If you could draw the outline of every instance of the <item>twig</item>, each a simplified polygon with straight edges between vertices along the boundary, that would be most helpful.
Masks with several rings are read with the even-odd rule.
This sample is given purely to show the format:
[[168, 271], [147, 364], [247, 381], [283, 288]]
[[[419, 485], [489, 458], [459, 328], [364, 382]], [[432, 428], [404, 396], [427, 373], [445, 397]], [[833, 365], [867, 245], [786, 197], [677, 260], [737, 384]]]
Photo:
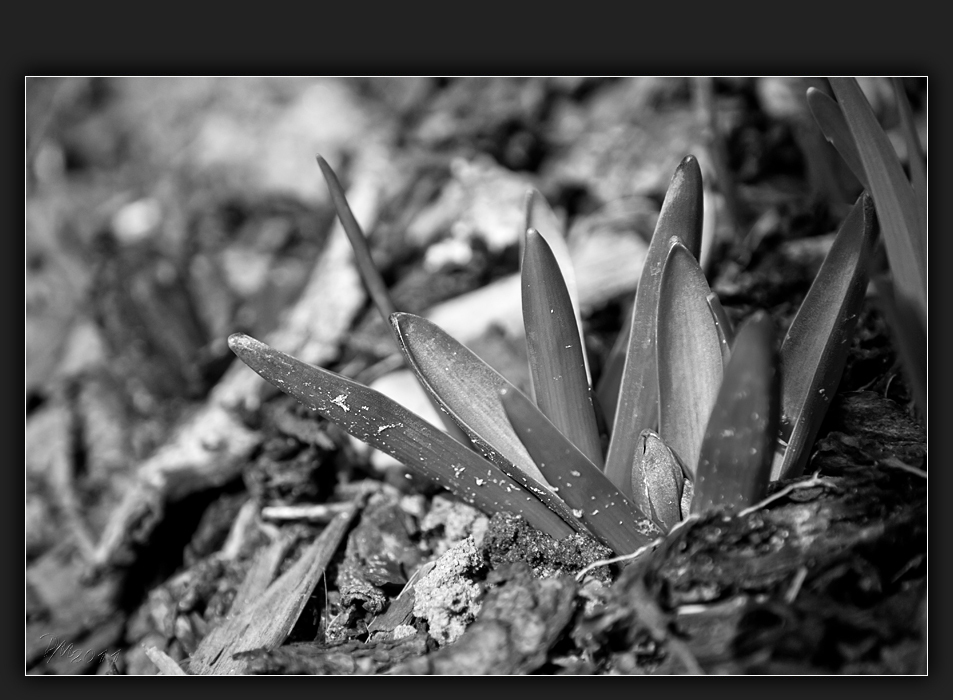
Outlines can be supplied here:
[[818, 486], [826, 486], [835, 490], [839, 488], [828, 479], [818, 476], [819, 472], [815, 472], [808, 480], [790, 484], [779, 491], [769, 496], [760, 502], [743, 510], [738, 513], [738, 517], [743, 517], [765, 507], [771, 503], [784, 497], [796, 490], [811, 488]]
[[924, 470], [919, 469], [905, 463], [893, 456], [889, 456], [877, 462], [881, 465], [902, 470], [924, 479], [928, 479], [928, 473]]
[[784, 597], [785, 601], [789, 604], [793, 603], [797, 596], [807, 576], [808, 570], [806, 566], [802, 566], [797, 570], [793, 579]]
[[699, 516], [694, 514], [676, 524], [667, 534], [640, 548], [631, 554], [621, 555], [617, 557], [595, 561], [585, 567], [577, 573], [575, 578], [577, 582], [582, 580], [587, 573], [599, 567], [629, 561], [634, 561], [650, 550], [653, 550], [663, 543], [667, 537], [677, 532], [691, 522], [698, 520]]
[[352, 503], [331, 503], [327, 504], [315, 504], [284, 506], [267, 506], [262, 509], [261, 514], [263, 519], [284, 521], [291, 520], [306, 520], [312, 522], [328, 522], [338, 514], [346, 511], [352, 507]]

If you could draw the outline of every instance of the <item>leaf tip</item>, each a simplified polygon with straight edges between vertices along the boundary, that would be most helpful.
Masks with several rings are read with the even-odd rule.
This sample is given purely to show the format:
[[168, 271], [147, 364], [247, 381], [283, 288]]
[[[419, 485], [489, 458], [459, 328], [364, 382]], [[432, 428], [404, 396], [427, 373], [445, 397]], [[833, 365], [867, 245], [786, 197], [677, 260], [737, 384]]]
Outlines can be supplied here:
[[404, 312], [393, 312], [388, 317], [392, 327], [398, 336], [399, 337], [404, 335], [407, 331], [412, 314]]
[[251, 349], [254, 341], [251, 337], [243, 333], [238, 332], [229, 335], [227, 342], [230, 350], [238, 356], [240, 357], [249, 350]]

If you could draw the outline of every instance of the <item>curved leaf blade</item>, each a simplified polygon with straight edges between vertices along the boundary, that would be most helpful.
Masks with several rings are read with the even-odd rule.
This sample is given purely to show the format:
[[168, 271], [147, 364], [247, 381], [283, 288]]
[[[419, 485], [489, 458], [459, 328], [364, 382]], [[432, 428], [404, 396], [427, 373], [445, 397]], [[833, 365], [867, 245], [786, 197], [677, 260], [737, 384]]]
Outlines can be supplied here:
[[332, 168], [322, 156], [318, 155], [317, 161], [327, 185], [335, 210], [351, 244], [355, 257], [355, 264], [375, 306], [385, 322], [396, 309], [385, 283], [374, 263], [363, 231], [353, 214], [347, 201], [344, 190]]
[[833, 78], [829, 79], [855, 140], [862, 164], [869, 181], [869, 188], [881, 226], [890, 266], [894, 276], [897, 297], [906, 297], [915, 305], [921, 324], [927, 326], [927, 231], [920, 228], [915, 194], [892, 145], [876, 118], [865, 96], [854, 78]]
[[696, 260], [679, 240], [673, 237], [662, 273], [659, 293], [657, 334], [659, 401], [659, 435], [681, 460], [690, 474], [695, 474], [704, 433], [722, 381], [723, 367], [721, 344], [707, 300], [710, 290], [706, 279]]
[[772, 319], [764, 312], [756, 312], [739, 330], [710, 419], [707, 425], [694, 481], [693, 512], [702, 513], [712, 509], [733, 509], [746, 507], [764, 499], [769, 482], [780, 415], [780, 378]]
[[[323, 157], [319, 155], [317, 161], [324, 177], [337, 214], [351, 245], [355, 258], [355, 264], [362, 280], [374, 304], [385, 323], [389, 322], [390, 315], [397, 311], [385, 282], [374, 264], [366, 238], [349, 205], [343, 188], [333, 170]], [[458, 441], [466, 442], [466, 436], [453, 421], [447, 419], [446, 415], [434, 404], [447, 432]]]
[[880, 303], [901, 354], [906, 377], [913, 391], [915, 402], [922, 412], [924, 419], [928, 418], [928, 370], [927, 366], [928, 346], [925, 330], [917, 321], [916, 311], [895, 296], [893, 283], [887, 275], [875, 275], [874, 281]]
[[512, 384], [475, 354], [436, 325], [421, 317], [406, 313], [397, 313], [390, 318], [403, 352], [411, 367], [440, 405], [467, 434], [477, 448], [501, 468], [504, 463], [514, 465], [540, 483], [545, 484], [544, 479], [520, 440], [512, 429], [499, 401], [499, 392], [505, 388], [515, 388]]
[[606, 422], [610, 424], [614, 422], [615, 412], [621, 387], [631, 328], [630, 324], [624, 324], [619, 333], [606, 359], [596, 390], [597, 400], [604, 413]]
[[775, 456], [771, 480], [792, 478], [801, 475], [807, 463], [810, 448], [841, 378], [857, 316], [861, 310], [868, 280], [867, 263], [876, 229], [874, 206], [869, 195], [864, 194], [857, 201], [838, 231], [833, 244], [787, 332], [780, 351], [781, 381], [781, 449]]
[[279, 389], [338, 425], [350, 434], [399, 460], [409, 468], [453, 492], [457, 497], [489, 514], [503, 510], [520, 514], [535, 527], [558, 539], [572, 534], [573, 528], [535, 496], [492, 464], [404, 407], [381, 394], [337, 374], [302, 362], [240, 332], [229, 337], [229, 347], [248, 366]]
[[471, 351], [428, 320], [408, 313], [397, 313], [390, 317], [402, 350], [423, 385], [443, 410], [462, 428], [478, 451], [507, 475], [521, 484], [569, 523], [577, 522], [567, 506], [549, 490], [549, 485], [509, 422], [499, 398], [502, 389], [517, 390], [514, 386]]
[[586, 458], [532, 402], [517, 389], [501, 391], [501, 403], [515, 431], [561, 498], [573, 509], [573, 514], [604, 544], [620, 555], [629, 554], [648, 544], [661, 535], [661, 530], [609, 481], [599, 468]]
[[891, 81], [896, 96], [902, 129], [907, 147], [907, 157], [911, 178], [911, 182], [916, 200], [919, 228], [923, 231], [927, 231], [928, 198], [926, 161], [916, 129], [910, 104], [900, 78], [894, 76]]
[[827, 141], [833, 145], [858, 180], [865, 189], [869, 189], [869, 183], [853, 136], [842, 111], [836, 100], [817, 88], [812, 87], [807, 89], [807, 101], [814, 119]]
[[732, 325], [716, 293], [713, 292], [708, 295], [707, 300], [719, 339], [722, 352], [723, 362], [727, 364], [730, 354], [730, 350], [733, 343], [735, 333]]
[[568, 290], [561, 274], [557, 261], [545, 239], [535, 229], [527, 229], [525, 236], [521, 275], [523, 314], [529, 360], [536, 402], [539, 409], [589, 460], [601, 468], [603, 461], [602, 448], [593, 405], [593, 396], [585, 366], [585, 351], [580, 342], [580, 335]]
[[[564, 226], [542, 194], [532, 188], [527, 194], [525, 204], [525, 220], [524, 231], [533, 228], [545, 239], [557, 261], [570, 298], [580, 336], [580, 343], [584, 344], [581, 308], [577, 286], [575, 269], [566, 239]], [[584, 359], [586, 363], [587, 379], [592, 382], [587, 358], [584, 354]]]
[[697, 159], [687, 155], [676, 169], [666, 195], [647, 255], [638, 287], [630, 325], [629, 340], [606, 461], [606, 476], [623, 492], [630, 496], [631, 470], [642, 429], [653, 429], [658, 425], [659, 413], [656, 349], [656, 329], [660, 280], [672, 237], [676, 236], [693, 256], [698, 256], [701, 246], [703, 195], [701, 172]]

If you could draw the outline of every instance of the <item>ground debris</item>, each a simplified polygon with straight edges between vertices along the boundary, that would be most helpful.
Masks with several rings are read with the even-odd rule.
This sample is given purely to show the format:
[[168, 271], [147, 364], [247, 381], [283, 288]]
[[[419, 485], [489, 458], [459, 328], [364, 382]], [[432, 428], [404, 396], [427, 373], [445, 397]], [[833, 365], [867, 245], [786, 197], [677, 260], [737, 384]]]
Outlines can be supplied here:
[[574, 600], [577, 588], [575, 581], [569, 576], [538, 579], [525, 563], [515, 563], [492, 572], [486, 581], [489, 590], [477, 619], [455, 643], [426, 656], [417, 657], [390, 670], [390, 674], [432, 674], [507, 675], [531, 673], [545, 664], [549, 651], [561, 636], [575, 613]]
[[[577, 534], [558, 541], [532, 528], [519, 516], [500, 511], [492, 517], [483, 544], [489, 564], [493, 568], [506, 564], [523, 561], [529, 565], [536, 576], [543, 578], [564, 574], [574, 574], [594, 562], [612, 557], [614, 553], [590, 537]], [[595, 576], [608, 580], [608, 570], [604, 568], [596, 570]]]
[[420, 560], [420, 552], [410, 537], [417, 529], [411, 518], [400, 508], [395, 494], [382, 491], [371, 498], [358, 524], [349, 536], [344, 560], [338, 568], [335, 584], [341, 594], [341, 603], [348, 619], [358, 616], [380, 614], [387, 604], [388, 592], [407, 583], [409, 573], [416, 568]]
[[230, 616], [207, 636], [191, 658], [189, 672], [197, 674], [234, 674], [244, 672], [245, 661], [235, 656], [240, 652], [260, 648], [275, 648], [287, 638], [347, 530], [350, 526], [359, 508], [358, 503], [351, 512], [340, 514], [303, 553], [299, 560], [264, 591], [241, 610]]
[[337, 644], [327, 645], [316, 643], [294, 643], [271, 650], [257, 650], [243, 653], [239, 656], [247, 663], [246, 671], [250, 674], [328, 675], [375, 675], [384, 673], [409, 658], [416, 658], [433, 650], [434, 642], [426, 632], [419, 632], [413, 635], [396, 640], [382, 639], [366, 643], [356, 640], [350, 640]]
[[476, 616], [480, 609], [483, 589], [478, 580], [485, 567], [485, 563], [482, 552], [478, 549], [472, 537], [467, 537], [446, 551], [435, 563], [434, 567], [418, 581], [415, 588], [414, 616], [427, 621], [429, 633], [442, 645], [453, 643], [462, 635], [467, 626]]
[[[715, 512], [678, 530], [655, 551], [626, 569], [610, 590], [602, 606], [587, 616], [575, 633], [581, 646], [597, 654], [606, 669], [626, 672], [685, 673], [672, 659], [680, 655], [671, 643], [682, 644], [706, 673], [916, 673], [923, 630], [911, 629], [910, 620], [918, 618], [925, 603], [926, 519], [926, 488], [924, 479], [899, 469], [840, 466], [826, 480], [838, 487], [797, 490], [763, 509], [738, 517]], [[815, 457], [815, 467], [827, 465], [823, 453]], [[646, 632], [658, 646], [647, 645]], [[640, 656], [632, 651], [638, 647], [646, 652]]]

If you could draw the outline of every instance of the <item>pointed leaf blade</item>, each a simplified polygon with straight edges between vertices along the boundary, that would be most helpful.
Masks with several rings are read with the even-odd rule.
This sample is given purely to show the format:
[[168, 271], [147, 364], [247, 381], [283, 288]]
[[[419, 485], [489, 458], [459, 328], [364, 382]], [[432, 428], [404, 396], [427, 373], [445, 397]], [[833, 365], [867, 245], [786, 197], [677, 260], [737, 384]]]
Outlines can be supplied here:
[[629, 342], [606, 461], [606, 476], [628, 496], [631, 485], [631, 469], [635, 456], [641, 431], [646, 428], [655, 429], [659, 418], [656, 349], [656, 326], [661, 275], [672, 235], [678, 237], [694, 257], [699, 254], [701, 246], [703, 192], [700, 168], [697, 159], [688, 155], [678, 166], [668, 189], [645, 261], [637, 292], [630, 325]]
[[396, 402], [358, 383], [324, 369], [308, 365], [239, 332], [229, 337], [229, 347], [247, 365], [275, 386], [341, 427], [350, 434], [399, 460], [408, 467], [449, 490], [462, 500], [489, 514], [503, 510], [520, 514], [535, 527], [558, 539], [572, 534], [573, 530], [564, 520], [529, 492], [489, 462]]
[[894, 274], [897, 297], [906, 297], [916, 310], [921, 323], [925, 328], [927, 321], [927, 251], [926, 230], [920, 230], [916, 199], [913, 189], [891, 144], [856, 80], [852, 78], [829, 78], [830, 82], [852, 133], [866, 174], [883, 235], [891, 270]]
[[734, 340], [734, 329], [717, 295], [713, 292], [708, 295], [707, 300], [719, 339], [722, 352], [723, 362], [727, 364], [730, 354], [730, 350]]
[[355, 264], [375, 306], [385, 322], [396, 310], [386, 285], [374, 263], [363, 231], [353, 214], [346, 198], [345, 192], [333, 170], [324, 158], [319, 155], [317, 160], [331, 196], [333, 205], [351, 244], [355, 257]]
[[838, 231], [833, 244], [787, 332], [780, 351], [781, 379], [781, 438], [787, 446], [776, 454], [772, 471], [772, 480], [792, 478], [800, 475], [806, 466], [810, 449], [831, 400], [838, 387], [858, 314], [861, 310], [868, 279], [867, 262], [876, 227], [873, 203], [868, 194], [860, 197]]
[[528, 398], [516, 389], [501, 391], [501, 402], [513, 427], [549, 481], [558, 491], [559, 496], [572, 508], [574, 513], [599, 540], [619, 555], [629, 554], [648, 544], [661, 535], [661, 530], [653, 523], [605, 477], [601, 470], [588, 460]]
[[[390, 315], [397, 311], [385, 282], [374, 264], [366, 238], [347, 201], [345, 192], [333, 170], [323, 157], [319, 155], [317, 160], [329, 190], [335, 210], [348, 238], [355, 257], [355, 263], [361, 278], [375, 306], [385, 322], [389, 322]], [[447, 419], [446, 415], [434, 404], [447, 432], [458, 441], [466, 443], [466, 436], [453, 421]]]
[[399, 313], [391, 316], [391, 322], [406, 358], [426, 389], [444, 411], [464, 430], [476, 449], [507, 475], [521, 484], [569, 523], [578, 523], [563, 501], [554, 495], [544, 477], [512, 427], [499, 400], [499, 393], [504, 389], [517, 390], [506, 379], [471, 351], [428, 320], [411, 314]]
[[614, 343], [605, 362], [596, 390], [597, 399], [604, 413], [606, 422], [610, 424], [614, 422], [615, 412], [621, 386], [630, 334], [631, 324], [624, 324]]
[[[527, 194], [525, 206], [525, 220], [524, 231], [531, 228], [535, 230], [545, 239], [557, 261], [569, 295], [580, 334], [580, 343], [584, 344], [582, 318], [575, 270], [567, 243], [564, 226], [541, 193], [532, 188]], [[591, 381], [588, 359], [585, 355], [587, 378]]]
[[535, 229], [528, 229], [525, 238], [521, 277], [523, 315], [529, 360], [536, 402], [541, 412], [592, 462], [601, 468], [603, 461], [602, 450], [593, 403], [593, 397], [585, 367], [585, 351], [580, 342], [580, 332], [573, 310], [570, 297], [555, 257], [544, 238]]
[[659, 294], [657, 339], [659, 398], [659, 435], [681, 460], [691, 475], [695, 473], [705, 429], [722, 380], [723, 366], [721, 344], [707, 300], [710, 288], [696, 260], [677, 238], [673, 238], [663, 270]]
[[874, 279], [879, 300], [898, 347], [907, 379], [913, 392], [915, 402], [922, 413], [924, 418], [928, 418], [928, 370], [927, 366], [928, 346], [924, 328], [917, 322], [915, 311], [895, 296], [892, 280], [882, 275], [877, 275]]
[[405, 313], [392, 315], [391, 320], [401, 347], [411, 367], [440, 405], [463, 429], [478, 449], [500, 467], [504, 462], [514, 465], [539, 482], [545, 484], [544, 479], [520, 440], [512, 429], [499, 401], [499, 392], [505, 388], [515, 388], [512, 384], [475, 354], [436, 325], [421, 317]]
[[919, 228], [923, 231], [927, 230], [928, 199], [926, 162], [914, 121], [910, 104], [900, 78], [894, 77], [892, 81], [897, 101], [901, 124], [907, 148], [907, 156], [908, 164], [911, 175], [911, 182], [916, 199]]
[[769, 482], [780, 415], [780, 376], [772, 320], [765, 312], [756, 312], [739, 330], [703, 440], [694, 485], [693, 512], [702, 513], [715, 508], [733, 509], [746, 507], [764, 499]]
[[812, 87], [807, 90], [807, 101], [815, 121], [827, 140], [833, 145], [858, 180], [865, 189], [869, 189], [868, 180], [854, 139], [842, 110], [835, 100], [821, 90]]

